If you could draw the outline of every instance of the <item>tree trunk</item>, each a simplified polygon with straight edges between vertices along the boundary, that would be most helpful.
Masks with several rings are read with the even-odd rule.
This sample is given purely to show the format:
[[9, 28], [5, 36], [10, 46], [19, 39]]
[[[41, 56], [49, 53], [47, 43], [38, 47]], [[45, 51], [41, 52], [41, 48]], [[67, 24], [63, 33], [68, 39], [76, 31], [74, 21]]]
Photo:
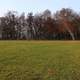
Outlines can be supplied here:
[[66, 28], [70, 35], [73, 41], [74, 40], [75, 40], [74, 34], [72, 32], [67, 26]]

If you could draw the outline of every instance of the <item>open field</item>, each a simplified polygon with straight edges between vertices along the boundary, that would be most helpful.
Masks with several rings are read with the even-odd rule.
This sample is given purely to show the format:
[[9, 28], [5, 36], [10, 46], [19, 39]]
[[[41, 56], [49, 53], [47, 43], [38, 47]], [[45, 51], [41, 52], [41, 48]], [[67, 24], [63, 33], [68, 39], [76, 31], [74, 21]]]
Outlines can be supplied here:
[[69, 42], [71, 41], [0, 41], [0, 80], [80, 80], [80, 43], [79, 41], [75, 41]]

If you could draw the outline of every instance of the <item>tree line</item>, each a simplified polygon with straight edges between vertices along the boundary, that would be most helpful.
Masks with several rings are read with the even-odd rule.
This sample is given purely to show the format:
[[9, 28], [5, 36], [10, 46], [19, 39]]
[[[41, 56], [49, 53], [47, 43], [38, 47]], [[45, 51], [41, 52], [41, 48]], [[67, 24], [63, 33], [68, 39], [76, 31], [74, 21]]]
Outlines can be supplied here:
[[25, 14], [25, 13], [20, 14], [22, 15], [17, 15], [17, 12], [13, 11], [11, 11], [7, 12], [5, 16], [0, 17], [0, 39], [3, 40], [80, 40], [80, 15], [76, 12], [73, 10], [69, 8], [62, 8], [61, 10], [57, 11], [56, 12], [52, 14], [50, 10], [48, 10], [48, 9], [41, 13], [38, 13], [34, 15], [33, 14], [32, 12], [28, 13], [26, 17]]

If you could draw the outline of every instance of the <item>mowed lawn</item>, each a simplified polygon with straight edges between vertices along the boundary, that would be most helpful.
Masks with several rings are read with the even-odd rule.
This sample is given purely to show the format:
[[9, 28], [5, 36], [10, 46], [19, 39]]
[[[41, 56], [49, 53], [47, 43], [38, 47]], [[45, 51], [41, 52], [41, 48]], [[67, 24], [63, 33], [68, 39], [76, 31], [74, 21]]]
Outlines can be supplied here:
[[80, 80], [80, 42], [78, 41], [47, 41], [0, 41], [0, 80]]

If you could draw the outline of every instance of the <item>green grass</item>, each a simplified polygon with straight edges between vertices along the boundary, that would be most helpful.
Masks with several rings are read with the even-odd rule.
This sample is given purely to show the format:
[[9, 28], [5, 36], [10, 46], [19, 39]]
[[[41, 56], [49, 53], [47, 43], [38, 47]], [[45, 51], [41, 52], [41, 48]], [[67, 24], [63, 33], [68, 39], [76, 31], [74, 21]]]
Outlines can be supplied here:
[[66, 41], [0, 41], [0, 80], [80, 80], [80, 42], [78, 41], [72, 41], [74, 42]]

